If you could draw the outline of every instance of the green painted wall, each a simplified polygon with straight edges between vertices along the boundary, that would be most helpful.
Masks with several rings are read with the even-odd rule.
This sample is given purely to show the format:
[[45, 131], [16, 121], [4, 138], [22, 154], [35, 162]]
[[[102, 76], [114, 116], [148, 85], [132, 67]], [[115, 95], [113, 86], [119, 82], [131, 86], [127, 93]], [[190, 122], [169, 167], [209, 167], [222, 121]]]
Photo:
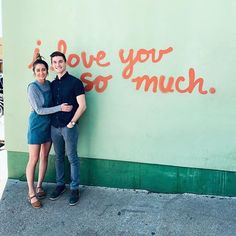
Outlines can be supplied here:
[[[236, 2], [232, 0], [224, 1], [183, 0], [177, 1], [163, 0], [121, 1], [101, 0], [96, 1], [74, 0], [43, 0], [39, 2], [35, 0], [3, 0], [3, 25], [4, 65], [6, 145], [8, 152], [27, 153], [26, 137], [29, 108], [26, 93], [27, 85], [34, 79], [30, 67], [35, 49], [39, 50], [48, 62], [49, 54], [58, 48], [66, 53], [68, 59], [68, 69], [70, 73], [82, 79], [86, 87], [88, 108], [80, 123], [80, 139], [78, 147], [79, 154], [88, 161], [102, 160], [119, 161], [138, 163], [178, 167], [231, 171], [233, 176], [236, 170], [236, 111], [235, 80], [236, 68], [234, 64], [236, 56], [236, 28], [231, 26], [235, 20]], [[139, 85], [140, 78], [151, 78], [150, 85], [144, 83]], [[92, 54], [95, 59], [91, 65], [85, 64], [85, 57], [87, 62]], [[111, 76], [107, 83], [101, 81], [101, 77]], [[51, 72], [49, 77], [51, 81], [55, 75]], [[24, 165], [23, 157], [18, 157]], [[17, 168], [12, 168], [17, 172]]]
[[[156, 192], [169, 193], [187, 193], [207, 194], [232, 196], [236, 196], [236, 172], [211, 170], [194, 168], [175, 167], [173, 166], [148, 164], [119, 161], [93, 159], [89, 158], [81, 158], [80, 165], [81, 163], [81, 184], [87, 185], [113, 187], [139, 189], [143, 189]], [[25, 168], [28, 156], [27, 153], [13, 152], [8, 152], [9, 160], [9, 178], [16, 178], [25, 181]], [[48, 170], [44, 181], [54, 182], [55, 178], [54, 157], [50, 155]], [[66, 177], [68, 183], [69, 181], [69, 166], [67, 161], [64, 166], [68, 170]]]

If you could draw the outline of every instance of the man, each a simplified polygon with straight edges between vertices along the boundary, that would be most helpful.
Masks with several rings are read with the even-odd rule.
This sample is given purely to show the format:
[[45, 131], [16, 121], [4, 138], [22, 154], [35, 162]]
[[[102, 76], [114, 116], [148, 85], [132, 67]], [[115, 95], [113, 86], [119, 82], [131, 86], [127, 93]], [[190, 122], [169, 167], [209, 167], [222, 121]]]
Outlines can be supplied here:
[[79, 119], [86, 109], [86, 104], [84, 87], [81, 81], [68, 73], [66, 70], [66, 58], [64, 54], [58, 51], [54, 51], [50, 56], [52, 66], [57, 75], [53, 82], [51, 84], [54, 106], [63, 103], [67, 103], [73, 106], [72, 111], [70, 112], [59, 112], [52, 115], [51, 128], [51, 132], [52, 140], [56, 156], [56, 160], [55, 164], [56, 168], [56, 180], [57, 184], [56, 188], [52, 193], [49, 200], [56, 200], [66, 191], [64, 176], [64, 166], [65, 150], [70, 164], [71, 181], [70, 186], [71, 193], [70, 194], [69, 205], [75, 205], [79, 200], [79, 161], [77, 153], [78, 129], [77, 124]]

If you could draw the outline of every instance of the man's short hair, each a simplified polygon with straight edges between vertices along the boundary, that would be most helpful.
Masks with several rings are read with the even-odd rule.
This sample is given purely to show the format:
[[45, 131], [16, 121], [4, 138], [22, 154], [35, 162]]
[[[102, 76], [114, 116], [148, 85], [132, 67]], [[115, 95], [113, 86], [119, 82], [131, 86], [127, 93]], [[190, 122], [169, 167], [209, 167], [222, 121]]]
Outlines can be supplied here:
[[64, 57], [63, 58], [66, 63], [66, 59], [65, 54], [59, 51], [55, 51], [50, 55], [51, 59], [51, 64], [52, 62], [52, 58], [58, 56]]

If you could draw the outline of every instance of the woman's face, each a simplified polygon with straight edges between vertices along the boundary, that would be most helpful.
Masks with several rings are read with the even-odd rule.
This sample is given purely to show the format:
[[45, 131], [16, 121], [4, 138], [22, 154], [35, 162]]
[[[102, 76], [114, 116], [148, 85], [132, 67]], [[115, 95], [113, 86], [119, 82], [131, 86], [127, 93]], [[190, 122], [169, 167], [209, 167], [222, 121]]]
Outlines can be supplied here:
[[35, 71], [34, 71], [36, 78], [39, 82], [44, 82], [47, 76], [48, 72], [45, 66], [46, 65], [41, 64], [37, 64], [35, 67]]

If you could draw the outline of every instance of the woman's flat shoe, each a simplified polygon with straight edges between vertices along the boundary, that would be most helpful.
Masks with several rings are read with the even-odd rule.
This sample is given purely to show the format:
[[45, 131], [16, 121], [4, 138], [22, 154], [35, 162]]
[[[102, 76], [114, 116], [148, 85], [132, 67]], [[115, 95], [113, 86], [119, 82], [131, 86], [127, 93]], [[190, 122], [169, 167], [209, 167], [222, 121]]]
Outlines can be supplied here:
[[31, 202], [33, 198], [37, 198], [36, 195], [30, 196], [28, 194], [28, 200], [32, 207], [35, 208], [41, 208], [42, 207], [41, 202], [37, 199], [38, 200], [32, 203], [33, 202]]
[[46, 193], [43, 189], [42, 187], [37, 187], [36, 192], [36, 194], [38, 199], [42, 199], [46, 197], [47, 194]]

